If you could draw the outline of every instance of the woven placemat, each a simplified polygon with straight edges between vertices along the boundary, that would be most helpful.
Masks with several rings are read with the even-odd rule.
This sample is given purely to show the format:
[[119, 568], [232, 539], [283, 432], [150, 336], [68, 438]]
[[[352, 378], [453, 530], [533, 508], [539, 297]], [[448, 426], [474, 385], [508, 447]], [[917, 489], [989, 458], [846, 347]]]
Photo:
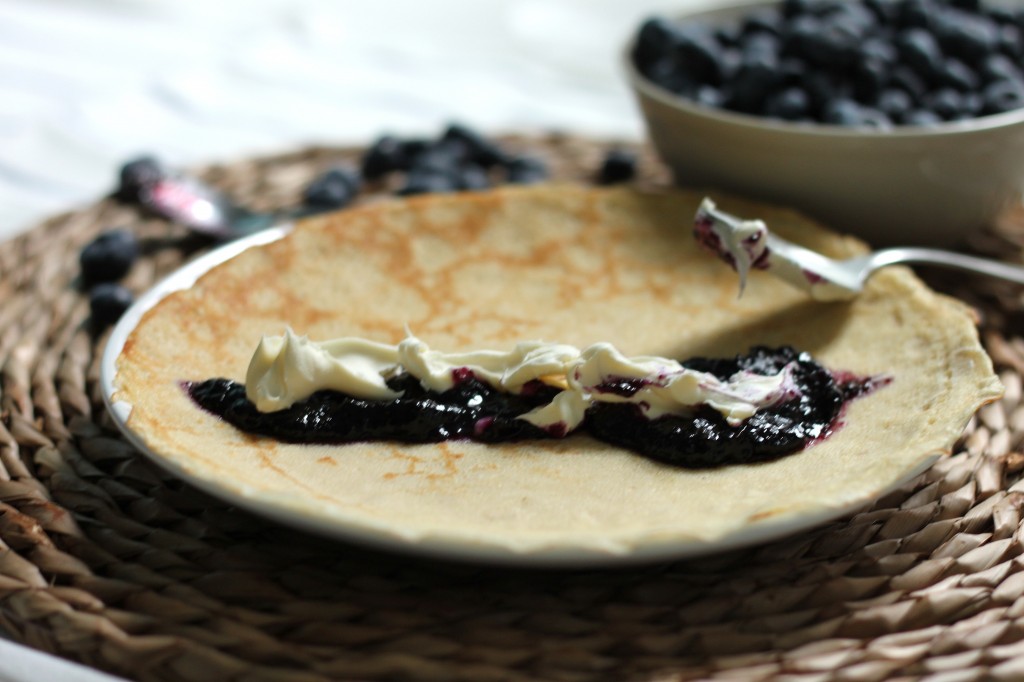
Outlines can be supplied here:
[[[0, 248], [0, 360], [2, 367], [0, 445], [0, 627], [19, 642], [123, 676], [141, 680], [690, 680], [938, 680], [1024, 679], [1024, 565], [1022, 535], [1024, 407], [1021, 403], [1024, 350], [1021, 290], [1001, 283], [949, 278], [931, 282], [978, 307], [984, 339], [1008, 388], [1004, 399], [983, 409], [949, 458], [865, 511], [818, 529], [761, 547], [693, 561], [602, 571], [531, 571], [448, 564], [380, 553], [299, 533], [213, 500], [149, 463], [120, 437], [105, 414], [98, 388], [98, 358], [105, 338], [88, 325], [88, 305], [76, 282], [78, 250], [103, 229], [127, 225], [144, 239], [145, 253], [126, 281], [137, 292], [209, 244], [180, 228], [105, 199], [48, 221]], [[204, 178], [259, 209], [292, 205], [307, 180], [339, 160], [358, 159], [358, 149], [320, 149], [204, 169]], [[558, 177], [588, 181], [609, 145], [554, 135], [502, 140], [507, 147], [545, 156]], [[975, 244], [982, 251], [1017, 254], [1024, 239], [1018, 216]], [[643, 182], [665, 182], [661, 169], [645, 154]], [[386, 187], [367, 187], [361, 201], [379, 200]]]

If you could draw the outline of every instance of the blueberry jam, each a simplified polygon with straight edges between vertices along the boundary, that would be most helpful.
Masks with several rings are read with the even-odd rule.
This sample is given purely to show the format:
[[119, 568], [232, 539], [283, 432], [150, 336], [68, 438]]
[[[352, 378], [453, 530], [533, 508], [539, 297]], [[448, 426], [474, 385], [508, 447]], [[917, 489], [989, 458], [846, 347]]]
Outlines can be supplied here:
[[416, 379], [406, 374], [388, 381], [388, 387], [404, 394], [395, 400], [366, 400], [331, 391], [320, 391], [287, 409], [263, 414], [246, 398], [244, 385], [224, 378], [186, 384], [186, 389], [198, 405], [243, 431], [287, 442], [336, 444], [360, 441], [391, 441], [409, 443], [425, 443], [464, 439], [492, 442], [546, 438], [550, 435], [544, 430], [516, 417], [551, 401], [558, 390], [541, 384], [517, 395], [500, 392], [471, 376], [461, 376], [453, 388], [440, 393], [424, 389]]
[[[503, 393], [465, 373], [457, 374], [455, 387], [443, 392], [426, 391], [414, 377], [404, 374], [388, 381], [389, 387], [404, 394], [395, 400], [366, 400], [331, 391], [321, 391], [285, 410], [261, 414], [245, 396], [245, 385], [222, 378], [183, 384], [196, 404], [245, 432], [286, 442], [338, 444], [361, 441], [424, 443], [463, 439], [492, 443], [564, 436], [557, 428], [545, 430], [517, 417], [550, 402], [559, 390], [534, 381], [518, 394]], [[865, 394], [881, 384], [878, 379], [831, 372], [814, 362], [809, 355], [789, 348], [756, 347], [747, 354], [731, 359], [696, 358], [682, 363], [687, 368], [707, 372], [723, 380], [742, 370], [770, 376], [793, 362], [792, 377], [800, 395], [775, 406], [763, 408], [737, 426], [731, 426], [719, 412], [704, 405], [688, 415], [667, 415], [648, 420], [636, 404], [596, 402], [587, 412], [580, 430], [602, 441], [631, 450], [650, 459], [685, 468], [704, 468], [772, 460], [829, 436], [846, 402]], [[601, 390], [626, 396], [641, 388], [635, 379], [602, 383]]]
[[588, 410], [584, 427], [592, 436], [655, 460], [687, 468], [706, 468], [738, 463], [747, 463], [775, 459], [828, 436], [846, 402], [869, 391], [873, 381], [844, 374], [837, 380], [831, 372], [816, 363], [805, 353], [799, 353], [788, 347], [774, 349], [755, 347], [749, 354], [732, 359], [695, 358], [681, 363], [687, 368], [710, 373], [723, 380], [742, 370], [764, 375], [776, 374], [791, 362], [796, 362], [791, 377], [801, 393], [798, 397], [774, 406], [761, 409], [738, 426], [730, 426], [719, 412], [707, 406], [699, 407], [692, 416], [667, 415], [651, 420], [644, 418], [635, 404], [598, 402]]

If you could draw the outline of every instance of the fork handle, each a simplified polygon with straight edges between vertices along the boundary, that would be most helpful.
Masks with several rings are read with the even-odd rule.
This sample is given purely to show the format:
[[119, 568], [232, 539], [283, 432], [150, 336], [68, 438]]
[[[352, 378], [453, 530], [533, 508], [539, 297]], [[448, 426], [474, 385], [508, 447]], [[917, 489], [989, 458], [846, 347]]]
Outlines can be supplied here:
[[875, 253], [871, 258], [872, 265], [877, 267], [900, 263], [913, 263], [926, 264], [962, 270], [990, 276], [1018, 283], [1024, 285], [1024, 266], [1008, 264], [988, 259], [943, 250], [917, 247], [898, 247], [881, 250]]

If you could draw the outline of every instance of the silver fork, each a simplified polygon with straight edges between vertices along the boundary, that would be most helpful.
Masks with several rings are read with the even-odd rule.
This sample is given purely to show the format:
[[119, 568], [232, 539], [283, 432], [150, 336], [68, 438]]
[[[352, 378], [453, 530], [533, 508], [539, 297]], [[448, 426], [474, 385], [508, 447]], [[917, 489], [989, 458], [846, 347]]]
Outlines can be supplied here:
[[767, 270], [792, 284], [808, 291], [813, 298], [820, 300], [848, 300], [859, 294], [872, 274], [881, 268], [894, 264], [915, 263], [958, 269], [1024, 284], [1024, 266], [1017, 266], [949, 251], [920, 247], [895, 247], [876, 251], [866, 255], [843, 260], [834, 259], [788, 241], [769, 232], [763, 221], [742, 219], [718, 209], [710, 199], [704, 199], [695, 216], [694, 233], [698, 241], [715, 251], [725, 261], [734, 267], [740, 275], [742, 293], [747, 273], [753, 269]]

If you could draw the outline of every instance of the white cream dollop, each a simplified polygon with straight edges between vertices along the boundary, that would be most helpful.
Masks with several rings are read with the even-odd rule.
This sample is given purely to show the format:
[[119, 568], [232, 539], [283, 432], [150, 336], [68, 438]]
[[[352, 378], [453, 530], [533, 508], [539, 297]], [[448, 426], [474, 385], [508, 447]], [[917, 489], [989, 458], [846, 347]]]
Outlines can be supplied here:
[[714, 202], [708, 198], [704, 198], [698, 209], [695, 219], [695, 233], [702, 243], [716, 251], [718, 255], [735, 269], [740, 278], [740, 294], [744, 290], [748, 275], [754, 264], [763, 259], [768, 251], [767, 228], [762, 220], [736, 220], [729, 222], [722, 220]]
[[381, 400], [398, 398], [400, 394], [387, 387], [385, 379], [390, 371], [397, 367], [399, 354], [396, 347], [357, 338], [344, 338], [318, 343], [297, 335], [290, 328], [281, 336], [263, 336], [251, 360], [246, 375], [246, 395], [262, 413], [285, 409], [320, 390], [331, 389], [361, 398]]
[[[246, 395], [263, 413], [285, 409], [320, 390], [334, 390], [364, 399], [389, 400], [400, 396], [386, 385], [386, 379], [406, 371], [426, 388], [440, 393], [455, 386], [458, 372], [470, 373], [477, 379], [503, 392], [518, 393], [527, 383], [537, 380], [563, 388], [550, 403], [522, 415], [522, 419], [553, 432], [567, 433], [580, 425], [588, 408], [595, 402], [627, 402], [635, 404], [651, 419], [667, 414], [681, 414], [706, 403], [735, 425], [753, 415], [759, 409], [798, 395], [789, 366], [773, 376], [741, 372], [723, 381], [711, 374], [687, 369], [674, 360], [651, 356], [626, 357], [609, 343], [596, 343], [582, 350], [570, 345], [533, 341], [520, 342], [510, 351], [481, 350], [464, 353], [441, 353], [410, 334], [395, 346], [352, 337], [316, 342], [287, 330], [282, 336], [264, 336], [253, 356], [246, 375]], [[630, 384], [625, 390], [613, 385]]]

